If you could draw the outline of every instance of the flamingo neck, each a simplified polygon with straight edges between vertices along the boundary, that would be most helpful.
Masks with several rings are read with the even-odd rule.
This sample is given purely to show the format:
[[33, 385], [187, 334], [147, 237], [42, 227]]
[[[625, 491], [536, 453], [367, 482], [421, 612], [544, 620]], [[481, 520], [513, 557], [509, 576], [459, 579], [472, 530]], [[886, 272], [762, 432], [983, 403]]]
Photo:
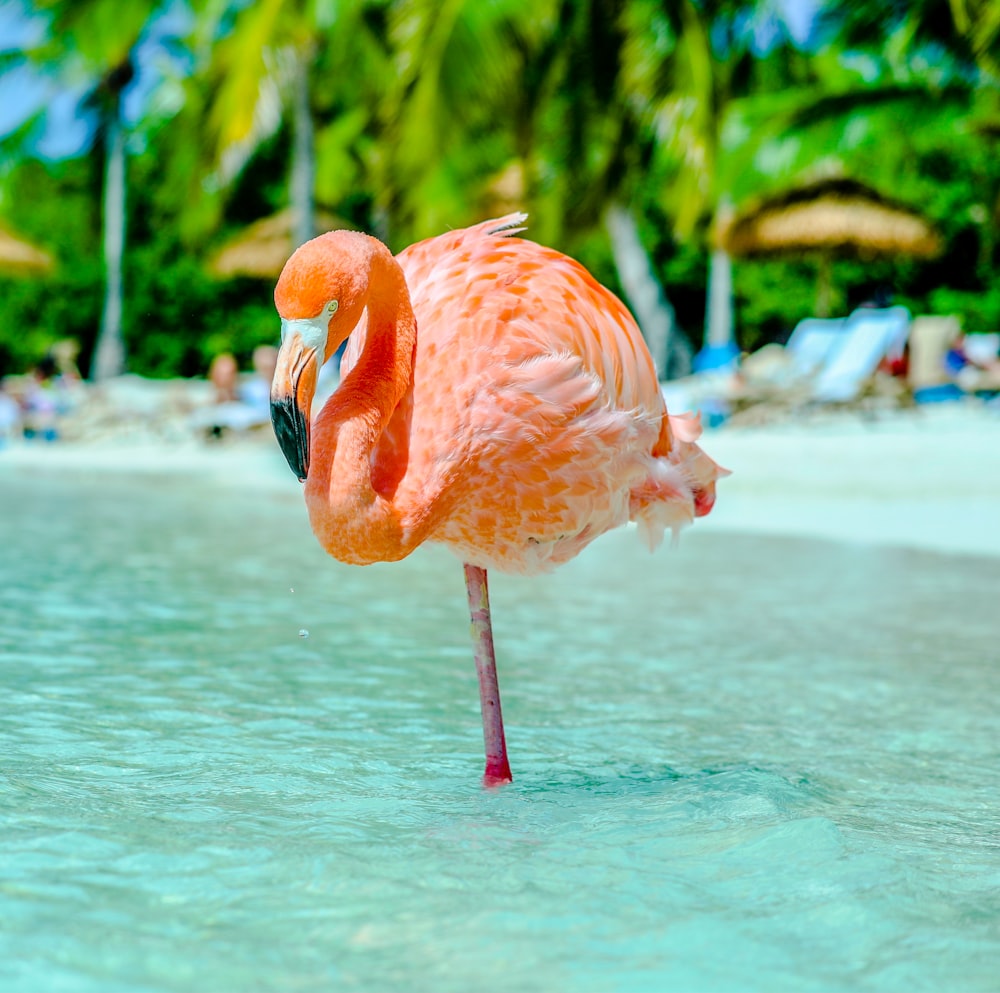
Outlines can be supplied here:
[[386, 247], [375, 241], [370, 263], [366, 340], [360, 358], [322, 409], [313, 426], [310, 472], [304, 489], [312, 527], [324, 548], [339, 560], [358, 564], [399, 559], [410, 553], [416, 544], [397, 508], [374, 489], [371, 476], [374, 451], [398, 403], [411, 385], [416, 325], [403, 272]]

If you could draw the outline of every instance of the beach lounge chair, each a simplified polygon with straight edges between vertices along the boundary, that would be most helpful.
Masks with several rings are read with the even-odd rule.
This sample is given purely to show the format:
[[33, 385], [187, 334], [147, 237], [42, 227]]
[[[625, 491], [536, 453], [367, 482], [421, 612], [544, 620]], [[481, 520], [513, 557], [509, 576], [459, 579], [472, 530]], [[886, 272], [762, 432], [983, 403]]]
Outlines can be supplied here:
[[851, 314], [841, 332], [842, 340], [816, 375], [811, 398], [821, 402], [845, 402], [855, 399], [861, 391], [863, 385], [875, 372], [882, 360], [887, 357], [893, 358], [901, 356], [909, 333], [910, 315], [905, 307], [898, 306], [884, 309], [860, 308]]
[[807, 318], [798, 322], [785, 347], [787, 352], [792, 357], [794, 374], [801, 378], [812, 376], [828, 362], [839, 349], [844, 340], [844, 330], [847, 323], [847, 318], [831, 319]]

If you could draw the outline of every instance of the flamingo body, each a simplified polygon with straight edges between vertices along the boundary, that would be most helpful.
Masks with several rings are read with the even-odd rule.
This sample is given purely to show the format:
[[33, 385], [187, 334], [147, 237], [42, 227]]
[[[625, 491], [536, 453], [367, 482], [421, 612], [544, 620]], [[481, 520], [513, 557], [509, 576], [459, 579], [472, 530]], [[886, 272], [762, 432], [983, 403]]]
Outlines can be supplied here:
[[[484, 569], [533, 574], [569, 560], [600, 534], [634, 519], [650, 546], [712, 508], [720, 468], [694, 444], [701, 430], [696, 419], [668, 415], [648, 350], [628, 309], [577, 262], [553, 250], [514, 236], [525, 216], [516, 214], [420, 242], [393, 258], [379, 241], [354, 232], [332, 232], [307, 243], [290, 258], [276, 287], [275, 300], [283, 321], [283, 344], [272, 394], [276, 430], [293, 468], [303, 478], [312, 527], [328, 552], [343, 561], [361, 564], [402, 558], [424, 541], [442, 542], [465, 562], [474, 622], [483, 607], [493, 665]], [[339, 387], [310, 426], [308, 417], [317, 366], [349, 335]]]
[[[370, 454], [371, 488], [406, 520], [418, 522], [422, 539], [443, 542], [467, 563], [508, 572], [533, 573], [569, 560], [600, 534], [636, 518], [653, 546], [667, 527], [678, 528], [712, 506], [717, 469], [693, 442], [699, 431], [694, 421], [668, 417], [648, 350], [627, 308], [573, 259], [530, 241], [495, 233], [518, 219], [516, 215], [420, 242], [399, 255], [417, 327], [410, 381]], [[330, 513], [329, 482], [322, 470], [307, 478], [306, 497], [316, 530], [329, 534], [328, 552], [345, 561], [370, 562], [401, 557], [397, 546], [379, 547], [366, 535], [322, 524]], [[344, 404], [335, 403], [320, 414], [314, 430], [313, 456], [322, 462], [324, 441], [336, 435]], [[353, 386], [351, 374], [365, 348], [368, 328], [361, 326], [351, 337], [341, 367], [343, 388]]]

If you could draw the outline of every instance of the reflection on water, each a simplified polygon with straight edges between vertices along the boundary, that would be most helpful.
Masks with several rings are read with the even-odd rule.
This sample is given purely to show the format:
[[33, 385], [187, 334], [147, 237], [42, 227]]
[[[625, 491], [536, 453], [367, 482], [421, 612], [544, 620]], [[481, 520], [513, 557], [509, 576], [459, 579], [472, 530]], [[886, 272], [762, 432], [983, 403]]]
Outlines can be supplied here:
[[681, 990], [996, 989], [1000, 951], [1000, 839], [996, 561], [771, 539], [686, 535], [679, 550], [648, 556], [630, 533], [609, 536], [552, 578], [493, 580], [492, 595], [515, 785], [495, 793], [480, 790], [481, 734], [460, 566], [434, 549], [397, 565], [352, 570], [327, 559], [313, 543], [297, 495], [256, 494], [188, 481], [0, 476], [5, 510], [0, 617], [3, 687], [0, 864], [0, 987], [7, 989]]

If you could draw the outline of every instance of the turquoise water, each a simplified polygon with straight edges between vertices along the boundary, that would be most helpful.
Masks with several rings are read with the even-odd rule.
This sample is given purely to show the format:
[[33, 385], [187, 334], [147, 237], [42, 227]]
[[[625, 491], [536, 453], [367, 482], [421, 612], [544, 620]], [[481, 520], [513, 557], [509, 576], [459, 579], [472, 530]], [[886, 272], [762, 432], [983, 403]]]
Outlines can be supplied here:
[[482, 742], [460, 566], [434, 549], [398, 565], [352, 570], [316, 549], [296, 494], [252, 493], [182, 478], [28, 476], [0, 473], [4, 509], [0, 657], [5, 703], [0, 721], [0, 988], [7, 990], [995, 990], [1000, 988], [1000, 669], [997, 652], [1000, 569], [993, 559], [689, 532], [678, 549], [649, 556], [629, 532], [609, 536], [555, 576], [529, 580], [494, 577], [491, 591], [515, 785], [494, 793], [481, 790]]

